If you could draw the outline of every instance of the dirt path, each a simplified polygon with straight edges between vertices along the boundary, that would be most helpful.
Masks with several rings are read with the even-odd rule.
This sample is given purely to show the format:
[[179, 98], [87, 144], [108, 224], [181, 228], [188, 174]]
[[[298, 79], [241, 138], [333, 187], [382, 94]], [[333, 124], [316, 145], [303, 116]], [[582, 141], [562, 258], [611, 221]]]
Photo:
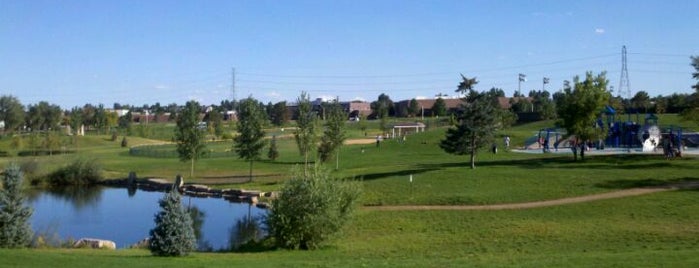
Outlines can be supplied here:
[[387, 206], [367, 206], [362, 208], [363, 210], [384, 211], [404, 211], [427, 210], [504, 210], [523, 209], [554, 206], [568, 204], [578, 203], [617, 198], [635, 196], [679, 189], [676, 187], [666, 187], [664, 188], [634, 188], [605, 193], [574, 197], [553, 200], [518, 203], [487, 205], [446, 205], [442, 206], [436, 205], [409, 205]]
[[349, 139], [345, 141], [345, 144], [348, 145], [367, 144], [371, 144], [376, 142], [376, 139]]

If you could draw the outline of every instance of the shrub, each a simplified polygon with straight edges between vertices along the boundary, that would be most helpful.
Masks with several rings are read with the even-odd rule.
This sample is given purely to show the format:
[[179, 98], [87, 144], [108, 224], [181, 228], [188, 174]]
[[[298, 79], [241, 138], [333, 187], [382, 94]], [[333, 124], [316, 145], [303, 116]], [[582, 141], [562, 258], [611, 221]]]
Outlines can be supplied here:
[[286, 181], [277, 199], [273, 200], [271, 208], [266, 220], [268, 226], [277, 246], [289, 249], [315, 249], [330, 236], [339, 232], [350, 217], [356, 202], [360, 194], [360, 184], [356, 182], [331, 178], [327, 171], [316, 166], [305, 174], [297, 168], [292, 178]]
[[109, 139], [113, 142], [116, 141], [118, 137], [116, 132], [112, 132], [111, 137], [111, 139]]
[[176, 187], [173, 186], [159, 202], [161, 210], [155, 217], [155, 228], [150, 230], [149, 247], [152, 254], [158, 256], [183, 256], [196, 249], [196, 238], [194, 232], [192, 219], [187, 211], [182, 207], [181, 201], [181, 197]]
[[28, 246], [32, 238], [32, 230], [29, 223], [30, 218], [33, 212], [32, 208], [26, 206], [25, 201], [25, 197], [21, 190], [22, 184], [23, 176], [18, 165], [14, 164], [10, 164], [4, 171], [2, 178], [2, 184], [3, 188], [0, 192], [0, 247], [7, 248], [11, 248], [24, 247]]
[[48, 178], [50, 184], [55, 186], [62, 185], [90, 185], [99, 182], [102, 178], [102, 167], [96, 160], [92, 159], [86, 160], [87, 159], [78, 158], [71, 163], [64, 167], [60, 168], [49, 175]]
[[233, 135], [232, 134], [228, 132], [224, 132], [221, 136], [221, 139], [226, 140], [231, 140], [233, 139]]
[[126, 137], [123, 137], [122, 141], [121, 142], [121, 147], [126, 147], [128, 146], [128, 142]]

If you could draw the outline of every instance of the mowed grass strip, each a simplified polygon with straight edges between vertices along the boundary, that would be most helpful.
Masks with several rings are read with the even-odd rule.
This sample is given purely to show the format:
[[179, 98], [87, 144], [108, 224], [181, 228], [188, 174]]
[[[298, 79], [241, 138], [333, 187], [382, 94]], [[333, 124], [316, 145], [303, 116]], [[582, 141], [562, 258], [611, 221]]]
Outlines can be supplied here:
[[361, 211], [341, 235], [334, 238], [329, 246], [316, 251], [293, 251], [279, 250], [255, 253], [196, 253], [184, 258], [168, 258], [152, 257], [145, 250], [0, 250], [3, 262], [0, 266], [43, 267], [49, 266], [92, 267], [206, 267], [245, 265], [260, 267], [431, 267], [455, 266], [466, 267], [588, 267], [592, 266], [655, 267], [695, 267], [699, 262], [699, 208], [696, 190], [680, 190], [626, 198], [534, 209], [499, 211], [397, 211], [388, 212]]

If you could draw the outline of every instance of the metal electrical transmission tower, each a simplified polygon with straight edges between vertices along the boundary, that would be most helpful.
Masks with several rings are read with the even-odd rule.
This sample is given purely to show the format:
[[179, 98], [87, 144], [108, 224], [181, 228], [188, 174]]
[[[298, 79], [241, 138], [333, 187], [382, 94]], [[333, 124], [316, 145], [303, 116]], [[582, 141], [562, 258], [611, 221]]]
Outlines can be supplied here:
[[629, 80], [627, 66], [627, 56], [626, 45], [622, 46], [622, 64], [621, 75], [618, 90], [619, 96], [624, 97], [628, 98], [626, 99], [631, 99], [631, 90], [629, 84]]

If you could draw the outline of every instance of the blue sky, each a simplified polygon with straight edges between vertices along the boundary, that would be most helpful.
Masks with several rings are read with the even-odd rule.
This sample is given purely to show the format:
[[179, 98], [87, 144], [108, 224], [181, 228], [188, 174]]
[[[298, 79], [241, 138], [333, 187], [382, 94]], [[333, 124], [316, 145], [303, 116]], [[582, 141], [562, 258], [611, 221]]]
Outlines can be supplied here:
[[518, 88], [518, 73], [527, 74], [528, 81], [521, 84], [523, 92], [542, 89], [542, 77], [551, 78], [546, 90], [557, 91], [565, 80], [589, 71], [606, 71], [611, 85], [618, 89], [621, 69], [621, 46], [627, 45], [630, 85], [633, 92], [644, 90], [652, 96], [692, 92], [690, 55], [699, 55], [699, 1], [413, 1], [320, 1], [74, 1], [0, 0], [0, 94], [17, 96], [25, 105], [44, 100], [67, 108], [88, 103], [102, 103], [109, 107], [115, 102], [132, 105], [182, 103], [192, 99], [211, 105], [231, 98], [232, 68], [236, 70], [236, 98], [251, 96], [263, 101], [295, 100], [303, 89], [313, 97], [338, 97], [342, 100], [360, 99], [373, 100], [384, 92], [394, 100], [434, 96], [440, 93], [453, 95], [461, 74], [478, 77], [477, 89], [503, 88], [509, 97]]

